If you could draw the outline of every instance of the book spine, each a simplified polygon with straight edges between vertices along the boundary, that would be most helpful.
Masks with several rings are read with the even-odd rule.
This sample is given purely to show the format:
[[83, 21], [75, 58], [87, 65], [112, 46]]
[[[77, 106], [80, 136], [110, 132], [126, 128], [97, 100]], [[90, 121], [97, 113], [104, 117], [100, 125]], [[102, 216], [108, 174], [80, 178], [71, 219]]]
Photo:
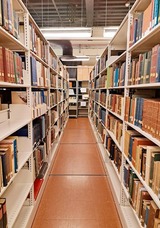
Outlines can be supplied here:
[[0, 153], [2, 163], [2, 167], [3, 179], [3, 185], [4, 187], [7, 186], [8, 182], [7, 177], [8, 173], [7, 175], [7, 164], [6, 155], [7, 154], [3, 153], [4, 154]]

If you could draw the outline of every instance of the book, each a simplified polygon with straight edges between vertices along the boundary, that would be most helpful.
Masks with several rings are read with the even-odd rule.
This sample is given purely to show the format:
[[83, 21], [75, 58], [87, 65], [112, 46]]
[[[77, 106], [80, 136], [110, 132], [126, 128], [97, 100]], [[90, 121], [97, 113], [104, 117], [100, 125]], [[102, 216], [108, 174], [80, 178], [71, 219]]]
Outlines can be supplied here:
[[130, 172], [130, 168], [129, 164], [125, 164], [124, 167], [124, 175], [123, 179], [125, 187], [128, 189], [129, 189], [129, 180]]
[[31, 80], [32, 86], [37, 86], [38, 85], [37, 78], [37, 71], [36, 62], [37, 62], [35, 58], [31, 56], [30, 58], [31, 64]]
[[10, 152], [10, 148], [6, 147], [2, 147], [1, 145], [0, 150], [0, 154], [2, 162], [2, 166], [3, 180], [3, 185], [4, 187], [7, 186], [7, 185], [10, 180], [12, 176], [12, 172], [11, 167], [12, 169], [11, 164], [12, 166], [10, 158], [11, 154]]
[[150, 174], [149, 181], [149, 185], [152, 189], [153, 180], [153, 178], [154, 168], [155, 168], [154, 165], [156, 161], [160, 161], [160, 150], [158, 153], [158, 151], [154, 153], [152, 153], [150, 167]]
[[159, 47], [160, 45], [158, 44], [156, 45], [152, 48], [151, 66], [150, 79], [150, 83], [155, 83], [156, 81], [156, 77], [158, 81], [158, 77], [159, 79], [158, 74], [159, 72], [156, 71], [159, 69], [158, 62], [159, 64], [159, 59], [158, 59], [160, 55], [159, 52]]
[[151, 23], [152, 9], [152, 4], [151, 2], [145, 10], [143, 16], [143, 21], [142, 32], [142, 36], [143, 36], [147, 35], [150, 30]]
[[[159, 180], [160, 174], [159, 176], [160, 166], [160, 161], [154, 161], [153, 168], [153, 173], [152, 184], [152, 188], [153, 192], [157, 193], [156, 192], [156, 188], [159, 188]], [[159, 193], [159, 190], [158, 191]], [[157, 194], [158, 196], [158, 193]]]
[[0, 193], [3, 187], [3, 173], [2, 160], [1, 155], [0, 158]]
[[160, 21], [160, 2], [159, 0], [158, 11], [158, 24]]
[[10, 153], [11, 153], [10, 157], [10, 161], [12, 164], [11, 163], [12, 176], [14, 172], [15, 173], [16, 173], [18, 168], [18, 154], [17, 156], [18, 150], [18, 146], [17, 142], [18, 138], [17, 136], [10, 136], [6, 138], [0, 142], [0, 146], [7, 147], [10, 149]]
[[145, 226], [146, 227], [148, 222], [148, 218], [150, 206], [150, 204], [152, 200], [145, 200], [144, 198], [142, 205], [142, 210], [140, 215], [140, 219], [142, 226]]
[[154, 228], [159, 228], [160, 226], [160, 218], [155, 218], [154, 221]]
[[48, 163], [47, 162], [43, 162], [43, 163], [39, 171], [39, 173], [37, 177], [39, 179], [45, 178], [44, 177], [48, 167]]
[[152, 27], [155, 27], [158, 23], [158, 18], [159, 14], [158, 16], [159, 11], [158, 6], [159, 8], [159, 0], [154, 0], [154, 7], [153, 20]]
[[3, 216], [2, 215], [3, 221], [3, 226], [1, 227], [5, 228], [9, 227], [8, 226], [7, 210], [6, 207], [6, 198], [0, 198], [0, 204], [2, 208], [2, 212]]
[[8, 182], [8, 171], [9, 169], [7, 161], [6, 149], [2, 150], [4, 149], [0, 149], [0, 155], [2, 164], [2, 168], [3, 180], [3, 187], [7, 186]]
[[36, 178], [34, 182], [34, 199], [36, 200], [38, 196], [38, 194], [43, 183], [43, 177], [42, 179]]
[[139, 189], [140, 181], [137, 179], [133, 179], [133, 189], [131, 199], [131, 203], [134, 209], [135, 209], [137, 201], [138, 187]]
[[157, 206], [154, 201], [151, 201], [149, 213], [148, 218], [147, 228], [154, 227], [154, 219], [159, 217], [160, 213], [160, 210]]
[[159, 197], [160, 193], [160, 162], [159, 161], [154, 163], [157, 163], [157, 167], [156, 172], [154, 177], [153, 175], [153, 181], [154, 189], [153, 190], [158, 197]]
[[3, 49], [0, 45], [0, 81], [4, 81], [4, 70], [3, 57]]
[[4, 81], [7, 82], [11, 82], [11, 77], [10, 62], [10, 50], [6, 48], [2, 47], [3, 59], [4, 74]]
[[146, 155], [147, 146], [145, 145], [139, 145], [136, 150], [136, 156], [135, 167], [139, 174], [144, 178], [144, 174], [142, 176], [142, 171], [143, 173], [145, 169], [143, 166], [147, 163], [144, 163], [144, 154], [143, 156], [144, 152]]
[[142, 183], [139, 183], [138, 189], [137, 192], [137, 198], [136, 205], [135, 209], [138, 216], [140, 218], [142, 215], [143, 201], [146, 200], [152, 200], [151, 196], [149, 194], [145, 188]]
[[132, 163], [135, 168], [136, 153], [137, 147], [139, 145], [153, 145], [153, 143], [149, 140], [147, 138], [141, 137], [133, 137], [133, 141], [132, 154]]
[[147, 184], [148, 186], [149, 184], [150, 173], [151, 165], [151, 161], [152, 153], [154, 153], [158, 151], [160, 151], [160, 147], [156, 146], [147, 146], [146, 161], [146, 168], [145, 181]]
[[3, 24], [3, 17], [2, 19], [3, 15], [2, 2], [1, 0], [0, 3], [0, 26], [4, 25]]
[[0, 206], [0, 227], [3, 227], [3, 211], [1, 203]]
[[132, 198], [133, 190], [133, 184], [134, 180], [138, 180], [137, 176], [133, 170], [131, 169], [130, 168], [129, 182], [129, 193]]
[[7, 30], [9, 30], [9, 26], [8, 15], [8, 11], [7, 6], [8, 8], [7, 3], [7, 1], [5, 0], [3, 0], [1, 1], [2, 5], [2, 26]]
[[14, 172], [16, 173], [18, 170], [18, 150], [19, 152], [18, 145], [18, 138], [20, 137], [16, 136], [9, 136], [8, 135], [7, 140], [10, 140], [11, 144], [12, 142], [13, 144], [14, 149], [13, 147], [14, 154]]

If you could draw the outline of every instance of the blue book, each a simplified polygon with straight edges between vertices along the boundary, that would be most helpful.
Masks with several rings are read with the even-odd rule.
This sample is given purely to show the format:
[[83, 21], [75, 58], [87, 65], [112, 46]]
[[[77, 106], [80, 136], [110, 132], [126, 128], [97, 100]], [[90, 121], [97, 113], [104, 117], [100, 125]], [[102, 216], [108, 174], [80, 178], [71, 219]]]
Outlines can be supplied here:
[[45, 125], [45, 118], [46, 117], [42, 116], [39, 118], [41, 119], [41, 123], [42, 135], [42, 139], [46, 138], [45, 137], [45, 128], [46, 130]]
[[158, 11], [158, 23], [160, 23], [160, 2], [159, 0]]
[[16, 173], [18, 170], [18, 153], [17, 155], [18, 151], [18, 147], [17, 142], [18, 144], [17, 139], [18, 141], [18, 136], [10, 136], [6, 138], [8, 139], [12, 139], [13, 146], [14, 150], [14, 172]]
[[125, 82], [125, 76], [126, 66], [126, 62], [124, 62], [124, 67], [122, 79], [122, 83], [121, 86], [124, 86]]
[[11, 135], [15, 136], [24, 136], [28, 137], [28, 127], [26, 126], [18, 130]]
[[118, 83], [119, 75], [119, 69], [118, 66], [115, 70], [115, 87], [118, 87]]
[[134, 23], [134, 30], [133, 39], [133, 43], [136, 43], [137, 34], [138, 24], [138, 20], [139, 19], [135, 18]]
[[153, 19], [153, 23], [152, 27], [156, 26], [158, 24], [158, 20], [159, 8], [159, 0], [155, 0], [154, 3], [154, 10]]
[[138, 40], [141, 39], [142, 35], [142, 31], [143, 21], [143, 12], [141, 12], [139, 16], [139, 29], [138, 36]]
[[32, 86], [37, 86], [37, 74], [36, 59], [35, 58], [31, 56], [30, 58], [31, 64], [31, 78]]
[[138, 116], [139, 102], [139, 97], [136, 97], [135, 100], [135, 106], [136, 104], [135, 110], [134, 123], [135, 126], [137, 126], [138, 120]]
[[142, 118], [143, 110], [144, 98], [140, 98], [139, 110], [138, 123], [138, 127], [141, 128], [142, 128]]
[[136, 122], [136, 126], [139, 126], [140, 110], [141, 101], [141, 97], [138, 97], [137, 100], [137, 111]]
[[132, 160], [132, 150], [134, 139], [135, 138], [131, 136], [130, 138], [129, 145], [129, 152], [128, 157], [131, 162]]
[[144, 220], [144, 224], [147, 225], [148, 223], [149, 213], [150, 209], [150, 205], [146, 206], [146, 211]]

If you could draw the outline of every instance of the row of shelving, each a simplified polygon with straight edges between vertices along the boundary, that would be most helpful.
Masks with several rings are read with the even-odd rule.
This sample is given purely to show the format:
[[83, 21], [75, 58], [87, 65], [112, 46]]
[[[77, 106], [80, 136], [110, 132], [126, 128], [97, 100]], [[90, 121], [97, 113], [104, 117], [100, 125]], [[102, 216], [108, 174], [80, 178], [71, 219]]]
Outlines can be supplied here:
[[[0, 44], [0, 58], [1, 62], [0, 71], [0, 163], [0, 205], [0, 214], [6, 206], [6, 216], [1, 218], [4, 223], [3, 227], [31, 227], [32, 222], [45, 186], [58, 143], [68, 119], [68, 104], [69, 100], [68, 93], [68, 72], [56, 55], [48, 42], [44, 37], [36, 24], [21, 0], [9, 0], [3, 1], [2, 14], [3, 19], [0, 23], [0, 33], [1, 37]], [[8, 27], [7, 21], [12, 14], [14, 22], [15, 28]], [[8, 14], [3, 10], [8, 7]], [[6, 198], [2, 205], [2, 198]], [[16, 34], [12, 32], [16, 28]]]
[[[88, 116], [88, 97], [89, 99], [88, 90], [88, 80], [79, 81], [77, 80], [70, 79], [69, 82], [69, 116], [72, 117]], [[85, 78], [84, 74], [83, 77], [84, 78]]]
[[[96, 128], [97, 133], [100, 137], [103, 143], [104, 147], [101, 151], [107, 155], [111, 161], [108, 165], [106, 161], [106, 167], [110, 175], [112, 186], [116, 185], [119, 190], [119, 195], [114, 188], [117, 199], [117, 204], [120, 209], [124, 226], [131, 227], [157, 227], [160, 222], [159, 216], [160, 208], [160, 200], [159, 196], [160, 186], [159, 168], [160, 164], [160, 134], [159, 123], [160, 105], [159, 98], [160, 76], [159, 72], [160, 50], [160, 44], [158, 38], [160, 31], [160, 25], [158, 19], [159, 13], [158, 8], [159, 1], [154, 0], [150, 1], [141, 0], [137, 0], [123, 21], [119, 29], [93, 69], [90, 76], [90, 88], [89, 115], [92, 123]], [[133, 212], [131, 218], [123, 216], [126, 214], [126, 209]], [[120, 164], [120, 168], [117, 164], [117, 149]], [[115, 175], [118, 179], [115, 181], [116, 178], [111, 178]], [[139, 221], [135, 226], [135, 221]]]

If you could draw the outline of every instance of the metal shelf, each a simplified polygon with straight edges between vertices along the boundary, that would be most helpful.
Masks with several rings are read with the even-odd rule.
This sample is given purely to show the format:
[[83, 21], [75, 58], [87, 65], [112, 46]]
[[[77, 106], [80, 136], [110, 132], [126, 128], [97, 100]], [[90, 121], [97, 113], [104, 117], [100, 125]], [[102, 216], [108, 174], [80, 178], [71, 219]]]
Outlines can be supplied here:
[[[26, 199], [31, 189], [32, 185], [32, 183], [12, 183], [12, 187], [11, 185], [9, 189], [7, 189], [7, 190], [3, 196], [7, 198], [6, 204], [8, 219], [8, 226], [9, 228], [13, 227], [13, 225], [16, 220], [18, 215], [21, 210]], [[28, 174], [26, 173], [28, 172], [24, 172], [24, 179], [26, 179]]]
[[118, 114], [114, 112], [107, 108], [108, 113], [109, 112], [119, 119], [123, 121], [123, 116], [121, 116]]
[[115, 137], [115, 136], [111, 131], [107, 129], [107, 131], [110, 136], [113, 140], [121, 152], [122, 152], [122, 148], [119, 144], [116, 138]]
[[[29, 115], [27, 116], [26, 112], [21, 110], [19, 113], [20, 115], [17, 116], [17, 118], [10, 119], [0, 124], [0, 130], [1, 134], [0, 137], [0, 141], [2, 140], [13, 133], [19, 129], [23, 127], [31, 122], [31, 118], [29, 118]], [[24, 118], [25, 117], [27, 118]]]
[[28, 51], [27, 47], [23, 46], [25, 45], [23, 44], [8, 32], [0, 26], [0, 37], [1, 37], [0, 41], [0, 45], [4, 47], [11, 49], [9, 50], [18, 51]]
[[126, 88], [129, 88], [127, 89], [132, 88], [147, 88], [148, 89], [153, 88], [160, 87], [160, 83], [156, 82], [158, 83], [151, 83], [145, 84], [131, 85], [126, 86]]
[[149, 134], [144, 131], [140, 128], [128, 122], [125, 122], [126, 124], [134, 129], [141, 134], [147, 138], [160, 147], [160, 141], [157, 139], [153, 137]]
[[155, 45], [159, 43], [159, 39], [160, 27], [160, 23], [153, 28], [152, 29], [149, 33], [149, 34], [146, 35], [139, 40], [129, 48], [129, 51], [133, 53], [142, 53], [140, 52], [149, 50]]
[[27, 225], [33, 211], [33, 208], [35, 207], [31, 206], [23, 206], [19, 215], [16, 220], [16, 221], [13, 226], [13, 228], [22, 227], [27, 227]]

